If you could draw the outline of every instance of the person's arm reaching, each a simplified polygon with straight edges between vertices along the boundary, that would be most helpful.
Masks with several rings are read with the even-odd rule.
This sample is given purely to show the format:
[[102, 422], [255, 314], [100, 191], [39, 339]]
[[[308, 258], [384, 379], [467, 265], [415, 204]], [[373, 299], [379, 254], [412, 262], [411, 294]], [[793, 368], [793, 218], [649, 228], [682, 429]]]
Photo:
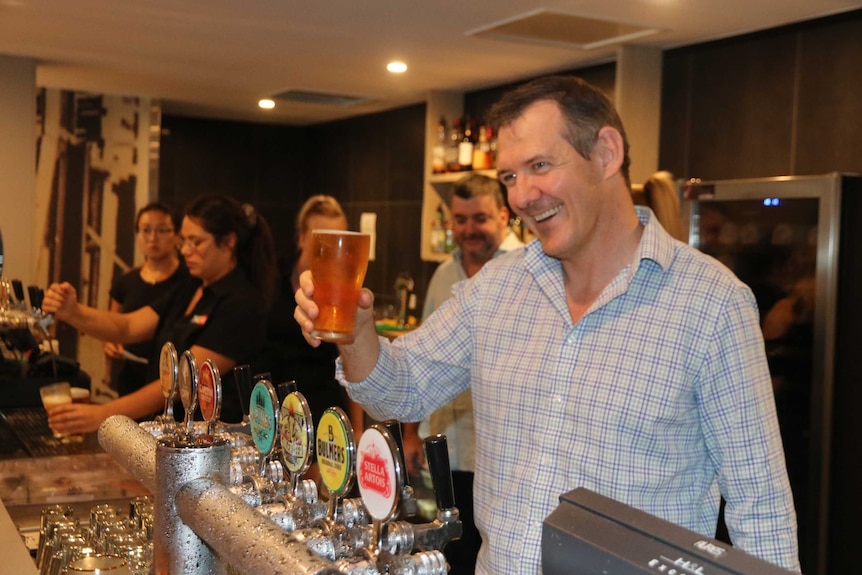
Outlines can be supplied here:
[[53, 314], [57, 320], [66, 322], [81, 331], [100, 340], [127, 343], [144, 341], [153, 337], [159, 318], [155, 311], [147, 305], [133, 312], [123, 314], [102, 310], [98, 310], [78, 303], [76, 290], [71, 284], [65, 282], [61, 284], [52, 284], [45, 294], [42, 306], [44, 312]]
[[[108, 341], [103, 341], [103, 348], [106, 356], [110, 359], [121, 359], [123, 356], [124, 347], [121, 343]], [[109, 311], [113, 313], [122, 313], [122, 305], [111, 297], [109, 308]]]
[[[114, 415], [125, 415], [134, 419], [145, 418], [161, 410], [164, 404], [160, 381], [153, 381], [136, 391], [105, 404], [68, 404], [52, 409], [49, 414], [49, 424], [53, 430], [62, 433], [84, 433], [96, 431], [103, 420]], [[227, 373], [237, 364], [233, 359], [217, 353], [209, 349], [194, 345], [190, 347], [199, 366], [207, 359], [213, 360], [221, 373]]]

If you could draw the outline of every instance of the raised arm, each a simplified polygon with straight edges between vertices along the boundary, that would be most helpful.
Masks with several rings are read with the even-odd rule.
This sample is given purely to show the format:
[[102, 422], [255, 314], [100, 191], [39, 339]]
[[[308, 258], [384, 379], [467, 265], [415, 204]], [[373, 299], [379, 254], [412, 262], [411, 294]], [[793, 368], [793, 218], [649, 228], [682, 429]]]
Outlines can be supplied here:
[[[111, 359], [120, 359], [124, 350], [124, 346], [120, 343], [117, 342], [103, 341], [103, 348], [106, 356]], [[121, 304], [111, 297], [109, 307], [109, 311], [113, 313], [122, 313], [122, 308]]]
[[52, 284], [46, 292], [42, 306], [43, 311], [54, 314], [57, 320], [63, 321], [84, 332], [100, 340], [124, 343], [133, 343], [151, 339], [155, 332], [159, 317], [153, 309], [147, 306], [126, 314], [96, 309], [78, 303], [76, 290], [71, 284], [65, 282], [61, 284]]
[[[352, 381], [359, 381], [367, 377], [373, 370], [376, 364], [379, 350], [379, 342], [373, 319], [373, 311], [374, 295], [369, 289], [361, 289], [353, 341], [349, 343], [338, 343], [338, 348], [342, 359], [345, 377]], [[313, 300], [314, 286], [311, 271], [305, 271], [300, 276], [300, 286], [295, 295], [297, 305], [294, 316], [301, 328], [305, 338], [314, 348], [320, 344], [320, 340], [311, 336], [314, 320], [318, 314], [318, 308]]]

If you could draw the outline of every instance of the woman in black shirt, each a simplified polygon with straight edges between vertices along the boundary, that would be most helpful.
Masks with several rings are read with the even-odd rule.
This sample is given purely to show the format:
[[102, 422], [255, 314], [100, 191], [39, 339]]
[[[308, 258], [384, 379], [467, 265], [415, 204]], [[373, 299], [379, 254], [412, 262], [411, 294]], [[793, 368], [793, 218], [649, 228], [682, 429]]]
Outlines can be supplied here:
[[[133, 312], [120, 314], [96, 309], [78, 303], [75, 289], [69, 283], [53, 284], [46, 293], [43, 304], [44, 311], [100, 339], [126, 343], [142, 341], [154, 337], [158, 348], [165, 341], [172, 341], [180, 352], [190, 348], [200, 365], [205, 359], [213, 359], [222, 374], [229, 374], [235, 365], [249, 362], [264, 340], [266, 311], [273, 297], [275, 263], [273, 241], [266, 221], [248, 204], [242, 205], [226, 196], [208, 195], [194, 200], [187, 208], [181, 230], [182, 254], [192, 279], [174, 293]], [[164, 402], [159, 381], [155, 376], [152, 381], [137, 391], [105, 404], [73, 404], [54, 408], [49, 414], [49, 424], [58, 433], [81, 433], [95, 431], [105, 418], [119, 413], [139, 420], [161, 410]], [[225, 380], [222, 420], [239, 421], [241, 413], [233, 385]], [[151, 366], [151, 374], [157, 374], [158, 362]]]
[[[178, 248], [180, 220], [167, 205], [157, 202], [151, 202], [138, 211], [135, 222], [135, 236], [138, 247], [144, 255], [144, 264], [132, 269], [116, 278], [110, 290], [110, 310], [116, 312], [131, 312], [150, 304], [161, 297], [172, 292], [180, 284], [188, 281], [188, 271], [181, 260]], [[111, 361], [111, 386], [122, 397], [142, 387], [150, 381], [148, 363], [154, 355], [153, 339], [127, 345], [116, 342], [104, 342], [103, 347], [106, 355]]]

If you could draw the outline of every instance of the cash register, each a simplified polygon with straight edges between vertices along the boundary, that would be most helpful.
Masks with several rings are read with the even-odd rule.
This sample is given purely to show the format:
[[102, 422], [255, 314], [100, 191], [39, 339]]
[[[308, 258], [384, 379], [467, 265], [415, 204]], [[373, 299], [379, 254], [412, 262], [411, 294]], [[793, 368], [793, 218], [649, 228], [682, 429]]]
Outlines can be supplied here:
[[674, 575], [787, 575], [787, 571], [716, 540], [704, 536], [584, 488], [579, 488], [560, 496], [560, 505], [544, 520], [542, 540], [542, 568], [544, 575], [642, 575], [651, 574]]

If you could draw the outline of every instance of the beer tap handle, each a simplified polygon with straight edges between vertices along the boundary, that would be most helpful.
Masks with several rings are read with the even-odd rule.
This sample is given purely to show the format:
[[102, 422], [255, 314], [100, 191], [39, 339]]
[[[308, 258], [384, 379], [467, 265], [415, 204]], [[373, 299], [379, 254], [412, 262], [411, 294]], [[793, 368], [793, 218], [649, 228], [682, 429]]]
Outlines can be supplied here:
[[26, 307], [25, 295], [22, 282], [18, 279], [13, 279], [11, 283], [17, 302], [25, 306]]
[[247, 363], [242, 365], [238, 365], [233, 368], [234, 378], [234, 382], [236, 386], [243, 415], [247, 421], [249, 414], [249, 405], [248, 400], [251, 396], [253, 377], [252, 379], [251, 368]]
[[403, 438], [401, 430], [401, 425], [399, 421], [390, 419], [381, 423], [382, 426], [386, 428], [392, 436], [398, 448], [398, 454], [401, 464], [403, 485], [409, 486], [408, 474], [406, 471], [406, 462], [404, 454]]
[[36, 286], [32, 285], [27, 287], [31, 308], [34, 310], [40, 311], [43, 297], [42, 291]]
[[425, 438], [424, 445], [437, 506], [441, 510], [445, 510], [455, 508], [454, 493], [448, 451], [448, 445], [446, 435], [439, 434]]
[[279, 383], [276, 388], [279, 401], [279, 404], [281, 404], [287, 396], [291, 393], [298, 391], [297, 383], [293, 380]]

